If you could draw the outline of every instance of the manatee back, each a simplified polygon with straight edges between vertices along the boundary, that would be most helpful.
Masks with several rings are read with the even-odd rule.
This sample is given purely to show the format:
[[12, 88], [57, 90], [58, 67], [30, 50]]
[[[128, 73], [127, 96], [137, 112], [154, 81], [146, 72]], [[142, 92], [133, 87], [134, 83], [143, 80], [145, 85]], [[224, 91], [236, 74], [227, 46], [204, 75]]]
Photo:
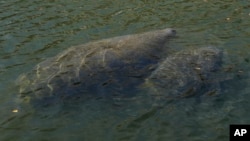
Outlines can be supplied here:
[[206, 48], [201, 48], [194, 50], [187, 50], [181, 51], [177, 53], [166, 58], [152, 74], [147, 78], [146, 83], [151, 90], [152, 94], [158, 97], [162, 97], [168, 99], [172, 99], [184, 97], [189, 97], [195, 95], [200, 95], [200, 93], [205, 93], [204, 88], [208, 88], [211, 83], [216, 81], [211, 80], [213, 79], [211, 74], [216, 72], [220, 68], [221, 64], [222, 55], [222, 51], [216, 48], [210, 47], [204, 47]]
[[92, 96], [109, 96], [118, 95], [129, 89], [133, 89], [137, 85], [143, 82], [144, 78], [146, 77], [154, 70], [155, 66], [161, 58], [160, 54], [166, 49], [166, 44], [169, 39], [175, 35], [175, 30], [171, 29], [164, 29], [155, 31], [132, 35], [128, 35], [106, 39], [77, 46], [72, 47], [56, 56], [46, 60], [37, 65], [31, 72], [25, 74], [20, 77], [20, 92], [23, 97], [29, 97], [33, 101], [43, 101], [40, 103], [44, 103], [44, 99], [53, 103], [54, 99], [64, 102], [65, 100], [79, 98], [84, 98], [87, 94], [87, 97]]

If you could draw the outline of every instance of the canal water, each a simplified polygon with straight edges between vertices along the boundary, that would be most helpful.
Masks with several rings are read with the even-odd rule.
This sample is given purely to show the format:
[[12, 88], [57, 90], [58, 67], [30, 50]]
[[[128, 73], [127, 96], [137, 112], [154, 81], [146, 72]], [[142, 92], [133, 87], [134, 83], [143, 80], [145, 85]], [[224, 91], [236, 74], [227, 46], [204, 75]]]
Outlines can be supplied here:
[[[250, 77], [250, 39], [250, 4], [248, 0], [235, 1], [231, 0], [218, 1], [214, 0], [184, 0], [150, 1], [143, 0], [125, 1], [98, 0], [94, 1], [82, 0], [74, 0], [70, 1], [62, 0], [36, 0], [32, 1], [24, 0], [0, 0], [0, 7], [0, 136], [0, 141], [28, 141], [32, 140], [41, 141], [59, 140], [64, 141], [111, 141], [164, 141], [168, 140], [175, 141], [189, 140], [196, 141], [213, 141], [218, 140], [225, 141], [229, 140], [229, 124], [250, 124]], [[90, 99], [82, 103], [72, 103], [63, 107], [52, 107], [35, 109], [27, 103], [23, 103], [18, 96], [18, 86], [16, 82], [18, 76], [31, 70], [37, 64], [72, 46], [81, 44], [96, 40], [122, 35], [139, 33], [158, 29], [162, 29], [167, 27], [176, 28], [178, 37], [170, 42], [171, 50], [178, 51], [184, 49], [192, 49], [209, 46], [214, 46], [224, 51], [222, 71], [222, 75], [217, 76], [220, 81], [220, 95], [202, 98], [199, 102], [194, 98], [189, 98], [172, 101], [159, 108], [153, 108], [146, 95], [138, 92], [137, 97], [123, 100], [118, 104], [112, 104], [103, 100]]]

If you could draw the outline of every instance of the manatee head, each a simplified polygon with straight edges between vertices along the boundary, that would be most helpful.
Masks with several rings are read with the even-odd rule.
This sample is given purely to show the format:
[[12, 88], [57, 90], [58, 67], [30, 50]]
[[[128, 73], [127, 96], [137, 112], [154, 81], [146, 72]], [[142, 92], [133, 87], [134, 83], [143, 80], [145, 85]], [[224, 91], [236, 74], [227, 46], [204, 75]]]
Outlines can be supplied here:
[[176, 35], [176, 30], [171, 28], [164, 28], [166, 29], [159, 30], [148, 32], [145, 33], [145, 36], [147, 33], [150, 38], [151, 39], [155, 38], [158, 39], [156, 38], [161, 39], [165, 39], [171, 37], [175, 37]]
[[198, 73], [199, 73], [201, 77], [208, 77], [207, 75], [211, 73], [212, 72], [218, 71], [222, 64], [223, 51], [217, 48], [213, 47], [203, 47], [205, 48], [200, 48], [196, 50], [194, 50], [194, 55], [198, 57], [196, 57], [194, 58], [198, 60], [196, 60], [194, 66], [195, 64], [194, 68], [197, 72]]
[[143, 44], [145, 44], [141, 47], [149, 46], [150, 47], [154, 47], [154, 48], [158, 46], [160, 47], [164, 44], [170, 39], [171, 39], [171, 38], [176, 36], [176, 30], [171, 28], [167, 28], [165, 29], [159, 30], [148, 32], [141, 34], [139, 34], [138, 38], [134, 38], [138, 43]]

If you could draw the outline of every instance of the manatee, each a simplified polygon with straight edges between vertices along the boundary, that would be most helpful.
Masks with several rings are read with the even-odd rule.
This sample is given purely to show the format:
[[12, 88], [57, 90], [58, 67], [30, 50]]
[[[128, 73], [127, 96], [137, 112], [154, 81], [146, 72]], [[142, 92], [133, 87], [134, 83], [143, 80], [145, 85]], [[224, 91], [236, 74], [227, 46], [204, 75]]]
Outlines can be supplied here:
[[121, 36], [92, 42], [81, 45], [71, 47], [61, 53], [42, 62], [35, 66], [33, 70], [19, 77], [20, 93], [23, 98], [28, 100], [33, 103], [38, 103], [44, 105], [49, 105], [54, 103], [63, 102], [73, 99], [82, 99], [94, 96], [101, 97], [110, 97], [128, 94], [125, 91], [131, 90], [137, 85], [143, 82], [155, 68], [157, 64], [162, 57], [167, 48], [167, 44], [170, 39], [175, 36], [176, 32], [174, 29], [168, 28], [139, 34]]
[[186, 49], [169, 56], [159, 64], [158, 68], [154, 70], [150, 76], [146, 80], [143, 86], [147, 86], [156, 101], [160, 103], [155, 103], [156, 105], [161, 104], [162, 101], [189, 97], [194, 96], [201, 96], [202, 94], [207, 95], [214, 93], [218, 93], [220, 89], [218, 83], [219, 83], [216, 79], [216, 74], [219, 70], [221, 66], [223, 53], [222, 51], [214, 47], [202, 47], [204, 48], [193, 49], [195, 50]]

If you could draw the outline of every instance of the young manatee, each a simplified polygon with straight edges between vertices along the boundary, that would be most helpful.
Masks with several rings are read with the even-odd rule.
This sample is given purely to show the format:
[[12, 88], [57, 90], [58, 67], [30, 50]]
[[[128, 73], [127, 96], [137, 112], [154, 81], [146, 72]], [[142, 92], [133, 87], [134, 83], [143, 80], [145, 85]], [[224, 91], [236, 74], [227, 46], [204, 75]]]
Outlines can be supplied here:
[[167, 57], [164, 61], [160, 63], [157, 69], [146, 79], [145, 86], [149, 87], [151, 91], [149, 92], [153, 94], [153, 97], [161, 101], [174, 99], [179, 98], [188, 97], [196, 95], [207, 94], [212, 91], [215, 92], [217, 88], [217, 84], [216, 78], [213, 77], [213, 74], [220, 68], [222, 60], [222, 51], [216, 48], [212, 47], [206, 47], [193, 50], [184, 50], [177, 53], [173, 55]]
[[61, 53], [38, 64], [31, 72], [24, 74], [19, 78], [20, 92], [21, 96], [35, 104], [48, 105], [59, 102], [64, 102], [73, 99], [82, 98], [91, 96], [112, 97], [116, 95], [122, 95], [125, 90], [131, 89], [138, 84], [143, 82], [144, 79], [154, 70], [155, 66], [162, 57], [161, 53], [164, 53], [167, 47], [166, 44], [170, 38], [174, 37], [176, 33], [175, 29], [168, 28], [166, 29], [153, 31], [140, 34], [122, 36], [106, 39], [72, 47]]

